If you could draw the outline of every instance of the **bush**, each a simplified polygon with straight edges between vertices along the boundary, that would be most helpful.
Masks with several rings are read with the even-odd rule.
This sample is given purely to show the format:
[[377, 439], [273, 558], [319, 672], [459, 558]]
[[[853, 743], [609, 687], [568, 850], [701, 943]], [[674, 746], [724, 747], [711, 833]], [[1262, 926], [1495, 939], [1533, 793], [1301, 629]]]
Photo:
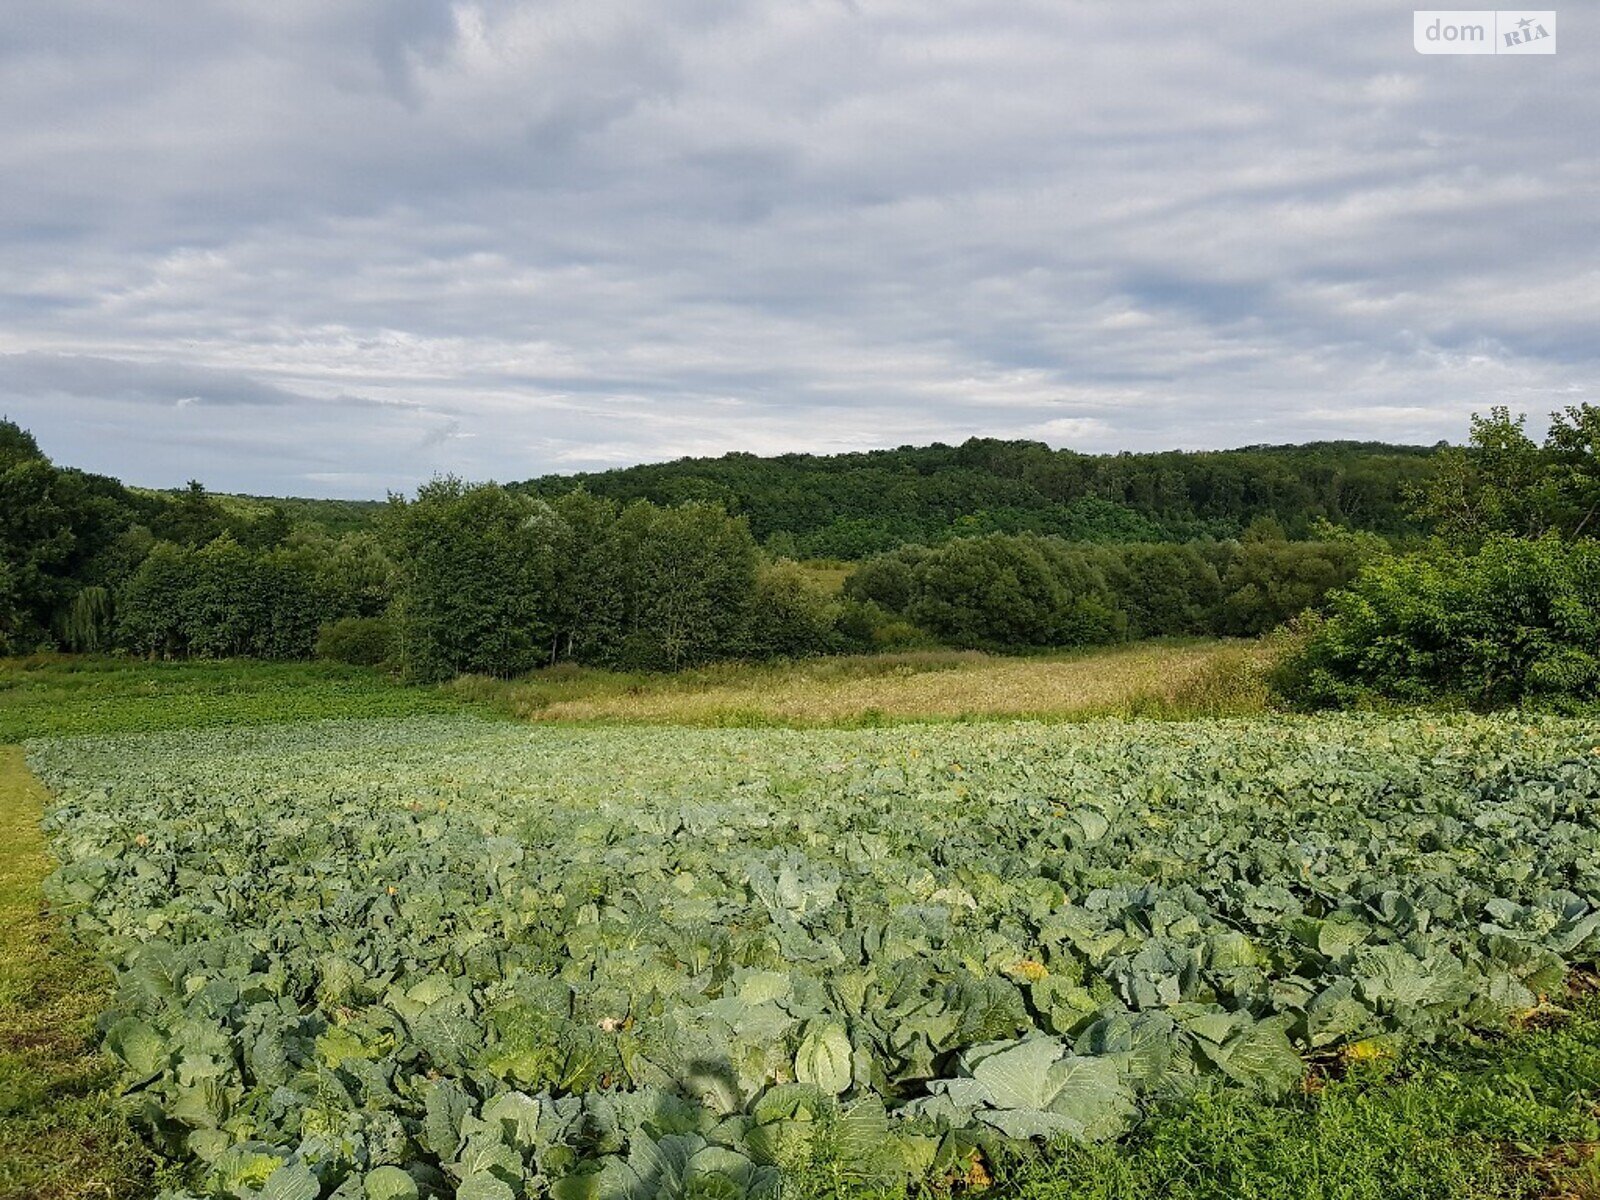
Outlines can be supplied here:
[[1230, 636], [1252, 637], [1262, 635], [1305, 611], [1320, 606], [1330, 591], [1348, 586], [1366, 558], [1372, 557], [1381, 550], [1356, 538], [1297, 542], [1260, 538], [1245, 541], [1231, 555], [1221, 579], [1223, 595], [1216, 630]]
[[1376, 701], [1419, 702], [1445, 701], [1486, 709], [1529, 702], [1562, 703], [1600, 700], [1600, 545], [1496, 536], [1474, 554], [1436, 548], [1431, 554], [1371, 561], [1349, 588], [1329, 596], [1330, 615], [1301, 622], [1297, 644], [1274, 670], [1273, 687], [1299, 709], [1312, 709], [1367, 704]]
[[936, 639], [911, 622], [871, 601], [846, 599], [840, 604], [836, 625], [836, 634], [842, 650], [852, 653], [870, 653], [932, 648], [937, 645]]
[[1037, 535], [998, 535], [953, 540], [927, 552], [913, 567], [913, 598], [905, 616], [947, 645], [1008, 652], [1035, 648], [1094, 644], [1120, 640], [1127, 626], [1096, 560], [1097, 551]]
[[1202, 557], [1193, 546], [1164, 543], [1126, 545], [1115, 550], [1117, 563], [1111, 575], [1117, 603], [1127, 616], [1129, 636], [1136, 638], [1210, 633], [1221, 589], [1216, 568]]
[[396, 644], [396, 630], [392, 621], [383, 617], [348, 617], [322, 625], [314, 649], [318, 658], [360, 666], [380, 666], [392, 660]]
[[781, 559], [761, 568], [757, 577], [752, 608], [749, 638], [751, 653], [757, 657], [795, 658], [829, 654], [839, 647], [835, 626], [838, 615], [838, 604], [793, 561]]
[[872, 603], [892, 613], [904, 613], [913, 599], [913, 566], [904, 553], [877, 556], [860, 564], [845, 581], [843, 592], [846, 597], [855, 601]]

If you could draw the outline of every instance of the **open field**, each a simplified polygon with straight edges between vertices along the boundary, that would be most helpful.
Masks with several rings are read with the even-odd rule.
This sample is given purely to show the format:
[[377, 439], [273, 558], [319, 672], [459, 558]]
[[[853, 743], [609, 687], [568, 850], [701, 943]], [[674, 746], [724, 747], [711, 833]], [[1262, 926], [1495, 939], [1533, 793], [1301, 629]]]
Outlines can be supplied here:
[[1462, 1196], [1578, 1194], [1599, 1129], [1600, 1043], [1590, 1006], [1565, 994], [1595, 957], [1600, 728], [1588, 722], [1433, 719], [910, 726], [881, 730], [529, 729], [457, 716], [36, 742], [30, 758], [59, 799], [50, 824], [65, 867], [49, 891], [120, 974], [108, 1040], [161, 1147], [202, 1163], [196, 1185], [211, 1194], [273, 1195], [442, 1193], [627, 1197], [687, 1183], [687, 1194], [760, 1195], [785, 1173], [795, 1194], [901, 1194], [922, 1179], [1032, 1196]]
[[817, 659], [773, 665], [728, 665], [669, 675], [634, 675], [560, 668], [509, 682], [468, 676], [450, 685], [452, 694], [538, 721], [610, 721], [710, 725], [853, 725], [911, 721], [998, 718], [1086, 719], [1109, 716], [1150, 717], [1242, 716], [1263, 711], [1267, 700], [1263, 674], [1272, 653], [1265, 643], [1244, 641], [1151, 642], [1053, 655], [1016, 658], [955, 651], [927, 651]]
[[1267, 699], [1260, 674], [1271, 653], [1263, 643], [1200, 641], [1151, 643], [1048, 656], [1012, 658], [945, 650], [826, 658], [774, 664], [726, 664], [678, 673], [630, 674], [560, 666], [512, 681], [465, 676], [441, 687], [405, 686], [374, 670], [327, 663], [270, 663], [235, 661], [146, 662], [127, 658], [48, 655], [0, 660], [0, 744], [42, 736], [255, 724], [340, 717], [378, 717], [468, 711], [542, 721], [583, 722], [611, 721], [721, 725], [856, 725], [919, 720], [1026, 716], [1047, 719], [1083, 719], [1099, 716], [1240, 716], [1262, 711]]
[[129, 658], [46, 655], [0, 660], [0, 744], [60, 734], [158, 730], [363, 716], [376, 717], [463, 710], [467, 702], [434, 689], [404, 687], [375, 671], [335, 664], [202, 661], [149, 663]]

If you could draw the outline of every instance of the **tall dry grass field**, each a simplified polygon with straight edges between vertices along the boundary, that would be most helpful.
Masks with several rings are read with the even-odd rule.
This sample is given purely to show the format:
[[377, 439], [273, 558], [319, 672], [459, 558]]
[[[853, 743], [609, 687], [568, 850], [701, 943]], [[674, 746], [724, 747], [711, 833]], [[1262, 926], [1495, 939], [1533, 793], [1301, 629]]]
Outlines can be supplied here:
[[1099, 716], [1234, 716], [1260, 712], [1266, 707], [1265, 671], [1272, 653], [1263, 643], [1238, 641], [1188, 643], [1154, 642], [1046, 657], [1012, 658], [944, 651], [812, 660], [780, 665], [726, 666], [672, 676], [624, 675], [578, 670], [543, 672], [522, 681], [461, 680], [452, 686], [466, 698], [486, 701], [528, 719], [547, 721], [631, 721], [655, 723], [832, 725], [932, 719], [1019, 717], [1078, 719]]

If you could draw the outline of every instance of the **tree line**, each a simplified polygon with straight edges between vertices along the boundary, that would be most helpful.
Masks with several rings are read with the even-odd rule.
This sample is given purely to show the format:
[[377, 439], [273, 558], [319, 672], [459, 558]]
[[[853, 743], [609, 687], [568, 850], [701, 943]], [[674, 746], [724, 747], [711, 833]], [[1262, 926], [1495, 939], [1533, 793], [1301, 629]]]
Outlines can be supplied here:
[[845, 595], [898, 618], [942, 644], [1004, 652], [1042, 648], [1103, 644], [1158, 636], [1259, 635], [1321, 600], [1330, 591], [1350, 583], [1365, 559], [1384, 550], [1382, 539], [1325, 528], [1324, 538], [1290, 542], [1276, 529], [1261, 522], [1241, 540], [1095, 545], [1030, 534], [958, 538], [934, 547], [910, 546], [864, 561], [845, 582]]
[[1421, 538], [1427, 530], [1407, 498], [1429, 476], [1437, 449], [1342, 441], [1224, 451], [1089, 455], [1032, 442], [974, 438], [958, 446], [941, 445], [823, 456], [796, 454], [767, 457], [738, 453], [569, 476], [545, 476], [514, 486], [530, 494], [553, 498], [576, 487], [623, 502], [641, 499], [665, 505], [698, 500], [746, 517], [757, 540], [774, 553], [797, 558], [860, 559], [907, 544], [937, 544], [957, 537], [1032, 533], [1085, 542], [1179, 542], [1238, 538], [1257, 520], [1271, 521], [1293, 539], [1309, 538], [1321, 522], [1398, 538]]
[[[1543, 445], [1503, 408], [1474, 420], [1468, 445], [1423, 452], [1345, 444], [1203, 455], [1085, 456], [1003, 441], [882, 453], [911, 487], [950, 491], [917, 518], [935, 536], [901, 540], [850, 562], [842, 588], [782, 551], [836, 522], [826, 512], [774, 529], [770, 487], [734, 497], [742, 512], [700, 493], [706, 461], [568, 480], [567, 488], [438, 480], [365, 513], [308, 502], [242, 502], [192, 485], [179, 493], [151, 493], [50, 463], [25, 430], [0, 422], [0, 652], [119, 650], [151, 657], [325, 657], [390, 666], [416, 679], [471, 672], [510, 676], [564, 661], [625, 670], [671, 670], [724, 658], [770, 658], [945, 645], [1014, 652], [1170, 635], [1257, 635], [1287, 624], [1294, 631], [1278, 674], [1279, 691], [1303, 708], [1436, 698], [1482, 706], [1541, 698], [1600, 699], [1600, 410], [1586, 404], [1555, 414]], [[1045, 529], [994, 529], [1001, 508], [973, 508], [973, 488], [1065, 477], [1078, 471]], [[847, 491], [868, 487], [883, 455], [711, 460], [763, 479], [830, 478]], [[1228, 536], [1161, 536], [1208, 509], [1194, 489], [1199, 481], [1236, 497]], [[1244, 465], [1309, 461], [1330, 468], [1307, 485], [1323, 499], [1295, 509], [1276, 466], [1221, 483]], [[1121, 480], [1119, 498], [1077, 490], [1084, 479]], [[1364, 491], [1340, 473], [1364, 462], [1373, 485]], [[1144, 509], [1129, 499], [1146, 486], [1168, 498]], [[906, 497], [889, 487], [883, 507], [892, 517]]]
[[292, 516], [288, 505], [235, 505], [195, 484], [176, 494], [146, 493], [50, 463], [27, 433], [9, 424], [0, 431], [0, 492], [6, 500], [0, 573], [0, 643], [8, 653], [53, 646], [76, 651], [121, 650], [148, 657], [328, 657], [393, 666], [418, 679], [473, 672], [506, 676], [565, 661], [618, 669], [670, 670], [723, 658], [792, 657], [942, 644], [1006, 651], [1100, 643], [1167, 634], [1259, 633], [1349, 580], [1372, 541], [1332, 530], [1318, 540], [1291, 541], [1270, 518], [1258, 518], [1242, 539], [1091, 544], [1033, 532], [954, 537], [931, 546], [907, 544], [857, 563], [840, 592], [819, 581], [818, 573], [761, 545], [749, 518], [705, 501], [620, 500], [577, 488], [547, 498], [518, 489], [442, 478], [387, 503], [366, 526], [336, 531]]

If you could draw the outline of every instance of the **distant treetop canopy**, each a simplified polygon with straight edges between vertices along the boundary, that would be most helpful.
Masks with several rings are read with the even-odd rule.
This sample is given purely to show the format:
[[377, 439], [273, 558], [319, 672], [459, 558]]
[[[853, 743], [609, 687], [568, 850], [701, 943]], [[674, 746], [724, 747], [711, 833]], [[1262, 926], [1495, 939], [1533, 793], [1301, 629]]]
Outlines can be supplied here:
[[1424, 529], [1409, 509], [1407, 495], [1427, 478], [1436, 448], [1364, 442], [1325, 442], [1296, 446], [1256, 446], [1226, 451], [1084, 454], [1035, 442], [974, 438], [958, 446], [936, 445], [833, 455], [790, 454], [764, 458], [745, 453], [637, 466], [596, 473], [543, 476], [512, 487], [546, 498], [579, 488], [618, 501], [644, 499], [660, 504], [707, 500], [747, 519], [757, 540], [800, 557], [861, 558], [911, 543], [934, 544], [959, 536], [1031, 532], [1093, 542], [1180, 541], [1200, 537], [1237, 537], [1259, 518], [1274, 521], [1291, 537], [1307, 537], [1319, 520], [1394, 537], [1418, 536]]

